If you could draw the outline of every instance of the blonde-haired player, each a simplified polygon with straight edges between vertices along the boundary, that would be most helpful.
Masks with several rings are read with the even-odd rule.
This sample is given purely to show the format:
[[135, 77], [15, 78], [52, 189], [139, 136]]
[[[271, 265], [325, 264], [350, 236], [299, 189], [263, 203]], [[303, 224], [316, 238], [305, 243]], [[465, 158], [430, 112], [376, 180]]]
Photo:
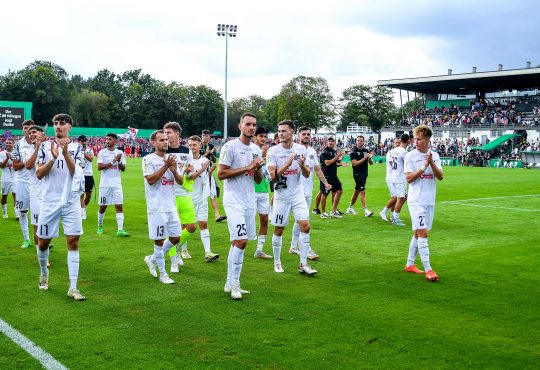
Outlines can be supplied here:
[[408, 257], [405, 271], [414, 273], [423, 274], [424, 272], [416, 267], [415, 263], [417, 251], [424, 266], [426, 279], [430, 281], [436, 281], [439, 279], [437, 274], [432, 270], [430, 263], [428, 243], [428, 232], [432, 226], [436, 193], [436, 179], [443, 180], [443, 173], [439, 154], [430, 150], [430, 139], [432, 135], [432, 130], [426, 125], [421, 125], [414, 128], [413, 132], [416, 149], [406, 154], [404, 164], [404, 171], [409, 187], [408, 199], [412, 225], [414, 233], [410, 243]]
[[219, 254], [212, 253], [210, 246], [210, 233], [208, 229], [208, 199], [210, 195], [210, 187], [209, 168], [211, 164], [210, 160], [206, 157], [201, 155], [200, 151], [202, 145], [202, 141], [200, 137], [195, 135], [188, 138], [188, 145], [193, 155], [191, 178], [194, 180], [193, 189], [191, 195], [193, 202], [196, 217], [200, 230], [200, 236], [205, 252], [205, 261], [210, 262], [219, 259]]

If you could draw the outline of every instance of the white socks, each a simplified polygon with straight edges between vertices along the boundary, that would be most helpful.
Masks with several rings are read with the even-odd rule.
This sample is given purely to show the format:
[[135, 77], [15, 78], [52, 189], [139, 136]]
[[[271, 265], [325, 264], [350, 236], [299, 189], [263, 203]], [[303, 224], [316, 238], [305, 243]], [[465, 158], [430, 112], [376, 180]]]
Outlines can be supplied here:
[[24, 240], [29, 240], [28, 223], [28, 217], [27, 219], [28, 212], [26, 211], [24, 212], [20, 212], [19, 220], [20, 226], [23, 236]]
[[394, 220], [399, 220], [400, 215], [401, 214], [397, 212], [393, 212], [392, 215]]
[[118, 230], [123, 230], [124, 220], [124, 213], [116, 213], [116, 217], [118, 228]]
[[42, 251], [36, 246], [38, 259], [40, 267], [41, 273], [41, 275], [46, 276], [48, 276], [48, 270], [47, 265], [49, 254], [49, 249]]
[[310, 234], [308, 233], [299, 232], [300, 256], [300, 263], [303, 265], [307, 265], [307, 256], [310, 249]]
[[262, 251], [266, 240], [266, 235], [258, 235], [257, 240], [258, 241], [256, 250], [258, 251]]
[[416, 257], [418, 249], [418, 240], [413, 234], [409, 247], [409, 251], [406, 266], [407, 267], [411, 266], [415, 264]]
[[385, 213], [386, 214], [389, 209], [385, 206], [381, 212], [381, 213]]
[[295, 222], [293, 226], [292, 233], [291, 245], [290, 247], [291, 249], [299, 247], [298, 246], [299, 239], [300, 233], [300, 228], [298, 224], [298, 223]]
[[429, 255], [428, 240], [427, 238], [418, 238], [418, 251], [425, 270], [426, 272], [430, 270], [431, 270]]
[[172, 247], [174, 247], [174, 243], [173, 245], [171, 241], [167, 239], [164, 241], [163, 250], [164, 256], [167, 255], [167, 254]]
[[7, 214], [7, 206], [8, 205], [4, 204], [2, 206], [2, 214], [5, 215]]
[[210, 236], [209, 229], [201, 229], [200, 231], [200, 235], [201, 241], [203, 245], [206, 254], [211, 252], [210, 243]]
[[[68, 269], [70, 284], [70, 289], [77, 289], [77, 284], [79, 268], [80, 257], [79, 256], [79, 250], [71, 251], [73, 250], [68, 250], [67, 259], [68, 265]], [[48, 256], [48, 250], [47, 253]], [[40, 263], [41, 266], [41, 260]]]
[[103, 226], [103, 222], [105, 217], [105, 213], [99, 213], [99, 210], [97, 216], [98, 222], [98, 227], [102, 227]]
[[281, 263], [280, 257], [282, 245], [282, 236], [278, 236], [274, 234], [273, 233], [272, 240], [272, 244], [274, 256], [274, 263]]
[[232, 278], [232, 257], [233, 247], [231, 244], [230, 248], [227, 261], [228, 266], [227, 271], [227, 279], [226, 281], [227, 285], [231, 285], [233, 283]]
[[239, 281], [243, 263], [244, 255], [244, 250], [233, 246], [231, 256], [232, 261], [231, 265], [232, 269], [231, 278], [233, 285], [237, 287], [241, 286]]
[[160, 273], [160, 276], [166, 274], [165, 268], [165, 264], [164, 253], [163, 248], [158, 246], [154, 244], [154, 257]]

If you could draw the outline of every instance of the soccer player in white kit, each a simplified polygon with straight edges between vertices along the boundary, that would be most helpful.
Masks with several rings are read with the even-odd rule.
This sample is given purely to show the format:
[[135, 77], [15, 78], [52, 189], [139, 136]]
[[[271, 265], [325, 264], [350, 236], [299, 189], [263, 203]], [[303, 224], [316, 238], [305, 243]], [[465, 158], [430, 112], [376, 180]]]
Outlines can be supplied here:
[[67, 258], [70, 285], [67, 295], [77, 301], [86, 300], [77, 288], [77, 284], [79, 268], [79, 237], [83, 234], [80, 205], [80, 196], [84, 190], [83, 185], [84, 180], [82, 168], [82, 148], [80, 144], [69, 139], [69, 132], [72, 127], [72, 118], [66, 114], [58, 114], [53, 117], [53, 122], [56, 138], [52, 141], [46, 141], [39, 147], [38, 167], [36, 171], [36, 177], [44, 182], [43, 195], [39, 217], [38, 230], [39, 244], [37, 252], [41, 273], [38, 287], [43, 290], [48, 290], [48, 278], [49, 274], [47, 266], [49, 251], [49, 245], [52, 238], [58, 237], [60, 219], [62, 219], [63, 230], [66, 237], [68, 253]]
[[[270, 186], [269, 182], [264, 176], [259, 184], [254, 184], [255, 190], [256, 209], [259, 216], [259, 229], [257, 237], [257, 245], [256, 250], [254, 253], [254, 258], [267, 259], [272, 259], [273, 257], [265, 253], [263, 250], [267, 235], [270, 209], [270, 198], [269, 194]], [[260, 125], [256, 130], [253, 142], [261, 149], [262, 159], [266, 161], [268, 147], [267, 140], [268, 131]]]
[[[310, 146], [311, 142], [311, 129], [308, 127], [303, 127], [298, 130], [298, 135], [301, 145], [305, 146], [307, 153], [306, 152], [305, 164], [310, 168], [310, 175], [306, 178], [302, 176], [301, 181], [303, 188], [305, 200], [309, 210], [311, 205], [313, 189], [313, 174], [315, 173], [319, 179], [325, 186], [326, 190], [330, 191], [332, 187], [331, 186], [326, 179], [321, 169], [319, 160], [315, 149]], [[300, 228], [297, 222], [294, 222], [291, 243], [289, 253], [294, 254], [299, 254], [298, 244], [300, 233]], [[308, 259], [313, 260], [319, 259], [319, 255], [314, 250], [310, 248], [308, 252]]]
[[[393, 169], [394, 165], [393, 158], [393, 150], [400, 145], [400, 138], [395, 138], [393, 142], [394, 147], [386, 153], [386, 175], [385, 180], [390, 194], [390, 198], [383, 209], [378, 215], [386, 222], [388, 222], [387, 213], [390, 209], [393, 212], [397, 200], [393, 183]], [[394, 219], [391, 217], [392, 221]]]
[[[42, 128], [36, 125], [34, 125], [29, 128], [28, 132], [30, 136], [31, 141], [34, 145], [35, 149], [31, 156], [24, 163], [27, 170], [31, 171], [29, 191], [30, 191], [30, 221], [33, 226], [34, 241], [38, 246], [38, 240], [37, 231], [44, 186], [44, 181], [40, 180], [36, 177], [37, 161], [41, 144], [48, 140]], [[48, 246], [52, 249], [52, 244]]]
[[92, 164], [94, 158], [93, 149], [87, 145], [89, 139], [84, 135], [80, 135], [78, 140], [82, 146], [83, 150], [84, 158], [84, 167], [85, 187], [85, 191], [83, 196], [81, 196], [81, 214], [83, 220], [87, 218], [87, 214], [86, 210], [89, 203], [91, 199], [91, 195], [94, 187], [94, 182]]
[[207, 157], [201, 155], [202, 139], [196, 135], [188, 138], [188, 146], [193, 155], [191, 177], [194, 181], [193, 188], [191, 195], [195, 211], [196, 218], [200, 229], [200, 236], [205, 252], [205, 261], [210, 262], [219, 259], [219, 254], [216, 254], [211, 251], [210, 234], [208, 227], [208, 199], [210, 195], [210, 183], [209, 170], [211, 163]]
[[13, 139], [5, 139], [5, 146], [6, 144], [5, 150], [0, 152], [0, 169], [2, 170], [1, 187], [1, 200], [0, 202], [2, 210], [2, 218], [8, 218], [7, 207], [7, 196], [11, 193], [13, 198], [14, 210], [15, 208], [15, 202], [16, 198], [14, 184], [14, 174], [12, 158], [13, 144], [14, 144]]
[[400, 218], [400, 212], [406, 200], [407, 194], [407, 188], [406, 179], [404, 173], [404, 163], [407, 152], [406, 148], [408, 145], [410, 138], [408, 134], [402, 134], [400, 138], [399, 145], [392, 152], [392, 183], [396, 199], [396, 203], [392, 215], [392, 224], [396, 226], [405, 226], [405, 225]]
[[310, 248], [309, 235], [310, 227], [308, 206], [305, 200], [301, 177], [308, 178], [310, 174], [310, 169], [305, 163], [307, 152], [305, 146], [292, 142], [295, 128], [293, 122], [289, 120], [285, 120], [278, 123], [278, 132], [280, 143], [268, 150], [267, 161], [268, 170], [274, 182], [274, 202], [270, 222], [275, 226], [272, 242], [274, 257], [274, 271], [280, 273], [284, 272], [280, 258], [282, 243], [282, 236], [284, 229], [288, 224], [289, 215], [292, 211], [296, 223], [298, 223], [300, 230], [299, 240], [300, 246], [300, 259], [299, 272], [312, 276], [318, 273], [307, 264], [308, 252]]
[[239, 129], [241, 133], [239, 138], [229, 141], [222, 147], [218, 169], [218, 178], [223, 181], [224, 192], [223, 197], [223, 206], [226, 212], [231, 244], [228, 257], [227, 279], [224, 288], [224, 292], [230, 292], [231, 298], [237, 300], [242, 299], [242, 295], [250, 292], [240, 288], [240, 278], [244, 256], [244, 251], [249, 240], [256, 240], [256, 221], [255, 192], [253, 182], [260, 183], [263, 176], [261, 169], [263, 163], [261, 149], [251, 141], [255, 133], [257, 125], [256, 116], [246, 112], [240, 117]]
[[28, 129], [35, 124], [33, 120], [27, 120], [22, 123], [24, 137], [14, 145], [12, 158], [14, 170], [17, 172], [15, 184], [16, 202], [16, 207], [19, 214], [19, 221], [24, 241], [20, 248], [29, 248], [32, 244], [30, 240], [28, 229], [28, 211], [30, 207], [30, 186], [32, 171], [27, 169], [24, 164], [30, 156], [34, 153], [35, 149], [34, 145], [31, 141]]
[[97, 234], [103, 234], [103, 226], [105, 214], [108, 205], [114, 205], [116, 210], [117, 230], [117, 236], [126, 237], [131, 235], [123, 229], [124, 222], [123, 203], [123, 195], [120, 172], [124, 172], [126, 167], [126, 159], [124, 153], [116, 148], [117, 135], [113, 133], [106, 134], [106, 147], [99, 151], [97, 158], [98, 169], [101, 173], [99, 193], [98, 227]]
[[179, 243], [181, 231], [180, 219], [176, 210], [174, 183], [183, 184], [183, 177], [178, 171], [176, 155], [172, 154], [167, 155], [168, 141], [166, 133], [162, 130], [157, 130], [151, 134], [150, 139], [151, 145], [155, 148], [155, 152], [145, 156], [142, 161], [143, 175], [145, 179], [145, 192], [147, 208], [148, 226], [150, 239], [154, 241], [154, 254], [144, 258], [152, 276], [157, 277], [154, 265], [154, 260], [157, 265], [160, 273], [159, 279], [162, 284], [173, 284], [174, 282], [167, 274], [165, 268], [165, 255], [173, 246]]
[[430, 139], [432, 135], [432, 129], [426, 125], [421, 125], [414, 128], [413, 132], [416, 148], [405, 156], [404, 173], [409, 184], [409, 192], [408, 196], [409, 208], [414, 233], [409, 246], [409, 251], [405, 271], [414, 273], [423, 274], [424, 272], [416, 267], [414, 263], [418, 253], [425, 269], [425, 278], [430, 281], [436, 281], [439, 279], [436, 273], [432, 269], [430, 263], [428, 243], [428, 232], [432, 226], [436, 193], [436, 179], [443, 180], [443, 172], [438, 153], [430, 151]]

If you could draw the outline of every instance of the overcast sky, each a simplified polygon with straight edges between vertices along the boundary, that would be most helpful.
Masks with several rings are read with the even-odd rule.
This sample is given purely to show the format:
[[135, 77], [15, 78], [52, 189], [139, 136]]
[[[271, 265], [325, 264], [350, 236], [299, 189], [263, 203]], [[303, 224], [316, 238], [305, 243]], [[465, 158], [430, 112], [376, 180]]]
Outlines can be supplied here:
[[137, 68], [165, 82], [175, 81], [192, 85], [205, 84], [224, 93], [225, 38], [216, 36], [217, 23], [238, 24], [238, 37], [229, 39], [229, 99], [254, 94], [270, 98], [291, 78], [300, 75], [326, 78], [336, 99], [344, 89], [355, 84], [375, 84], [377, 80], [446, 74], [449, 67], [456, 73], [470, 72], [473, 65], [480, 71], [495, 70], [500, 62], [506, 69], [523, 68], [528, 60], [535, 66], [540, 65], [540, 2], [535, 0], [491, 1], [432, 0], [320, 1], [289, 0], [257, 1], [165, 1], [110, 0], [76, 1], [11, 1], [2, 2], [0, 9], [0, 74], [23, 68], [36, 59], [51, 61], [66, 69], [68, 73], [91, 77], [102, 68], [118, 73]]

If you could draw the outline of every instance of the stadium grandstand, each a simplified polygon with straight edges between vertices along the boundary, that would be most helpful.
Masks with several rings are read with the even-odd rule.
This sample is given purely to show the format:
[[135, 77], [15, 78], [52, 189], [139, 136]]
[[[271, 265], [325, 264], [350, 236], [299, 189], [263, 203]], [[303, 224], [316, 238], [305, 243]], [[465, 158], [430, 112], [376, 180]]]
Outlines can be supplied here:
[[504, 70], [501, 64], [496, 71], [478, 72], [475, 66], [470, 73], [453, 74], [450, 68], [447, 75], [386, 80], [378, 80], [377, 85], [391, 88], [399, 91], [402, 115], [400, 122], [392, 122], [383, 127], [381, 137], [383, 142], [389, 141], [393, 137], [404, 132], [410, 132], [415, 125], [426, 124], [432, 127], [434, 132], [433, 144], [445, 159], [447, 165], [464, 164], [497, 167], [520, 167], [524, 164], [538, 166], [537, 162], [530, 162], [540, 156], [531, 154], [539, 152], [540, 132], [540, 67], [532, 67], [528, 61], [525, 68], [520, 69]]

